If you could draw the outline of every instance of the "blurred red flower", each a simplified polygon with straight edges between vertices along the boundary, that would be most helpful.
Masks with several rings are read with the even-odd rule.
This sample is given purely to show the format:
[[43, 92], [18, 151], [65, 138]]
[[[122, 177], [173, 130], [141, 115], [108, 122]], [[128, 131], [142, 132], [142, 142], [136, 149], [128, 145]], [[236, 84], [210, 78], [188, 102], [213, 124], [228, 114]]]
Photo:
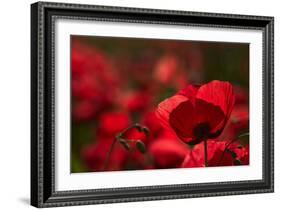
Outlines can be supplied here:
[[115, 138], [115, 135], [127, 128], [130, 124], [130, 120], [128, 114], [121, 112], [104, 112], [100, 117], [99, 124], [99, 128], [98, 133], [102, 135], [102, 136], [106, 136], [110, 137]]
[[246, 105], [238, 104], [240, 105], [235, 105], [229, 120], [223, 132], [219, 137], [219, 139], [223, 140], [224, 139], [228, 139], [232, 140], [237, 138], [240, 135], [246, 132], [249, 132], [249, 109], [248, 105], [244, 104]]
[[[74, 117], [75, 120], [88, 120], [100, 111], [109, 106], [113, 103], [118, 86], [119, 80], [109, 60], [102, 52], [98, 50], [94, 47], [85, 45], [78, 41], [72, 41], [71, 56], [71, 85], [73, 100], [75, 104], [77, 102], [78, 105], [73, 107]], [[84, 113], [86, 109], [88, 114]], [[107, 89], [103, 88], [107, 86]], [[83, 113], [79, 113], [81, 110]], [[110, 89], [110, 91], [106, 90]]]
[[89, 145], [84, 148], [81, 155], [83, 160], [84, 160], [85, 165], [92, 171], [102, 171], [107, 170], [111, 171], [116, 170], [121, 170], [123, 169], [126, 162], [128, 153], [127, 152], [120, 144], [115, 144], [114, 149], [109, 157], [108, 165], [106, 169], [104, 168], [106, 159], [112, 143], [113, 143], [114, 139], [115, 138], [99, 138], [96, 144]]
[[174, 87], [178, 89], [180, 89], [186, 86], [189, 79], [189, 77], [185, 68], [182, 62], [177, 55], [169, 54], [167, 54], [160, 58], [156, 65], [154, 69], [153, 76], [154, 82], [158, 82], [162, 85], [160, 86], [166, 85], [164, 86]]
[[157, 64], [155, 69], [154, 76], [158, 81], [164, 84], [169, 84], [174, 77], [179, 65], [178, 59], [174, 56], [169, 55], [160, 59]]
[[244, 88], [240, 86], [235, 85], [233, 88], [235, 96], [235, 105], [239, 105], [244, 104], [244, 105], [249, 104], [249, 90]]
[[249, 144], [248, 144], [244, 146], [241, 145], [237, 143], [234, 143], [229, 146], [229, 150], [234, 152], [236, 156], [235, 159], [236, 161], [238, 160], [239, 162], [234, 162], [234, 165], [249, 165]]
[[124, 97], [122, 102], [119, 103], [125, 103], [125, 108], [131, 112], [139, 112], [143, 111], [148, 107], [149, 107], [150, 102], [152, 98], [151, 94], [148, 93], [148, 91], [138, 91], [131, 93]]
[[176, 168], [180, 167], [185, 157], [189, 151], [189, 149], [187, 145], [186, 145], [182, 142], [173, 134], [169, 132], [164, 132], [159, 138], [154, 140], [150, 145], [149, 148], [149, 152], [152, 156], [154, 161], [155, 168]]
[[96, 114], [96, 110], [97, 111], [95, 106], [93, 106], [93, 104], [88, 101], [81, 101], [74, 104], [73, 111], [73, 117], [78, 121], [89, 120]]
[[182, 141], [191, 144], [196, 144], [205, 139], [212, 139], [219, 136], [223, 130], [229, 118], [233, 108], [235, 99], [232, 86], [229, 82], [224, 82], [215, 80], [213, 81], [201, 86], [197, 85], [190, 85], [173, 96], [160, 103], [156, 111], [156, 115], [167, 128], [172, 128], [172, 129]]

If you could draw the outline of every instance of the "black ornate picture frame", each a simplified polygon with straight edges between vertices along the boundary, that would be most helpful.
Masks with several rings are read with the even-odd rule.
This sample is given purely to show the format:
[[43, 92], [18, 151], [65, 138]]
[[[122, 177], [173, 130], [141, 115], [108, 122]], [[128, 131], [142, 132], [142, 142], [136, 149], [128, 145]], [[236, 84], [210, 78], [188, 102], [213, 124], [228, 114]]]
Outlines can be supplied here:
[[[169, 199], [189, 198], [211, 196], [219, 196], [258, 193], [274, 192], [274, 78], [273, 74], [274, 62], [274, 17], [208, 13], [179, 11], [132, 8], [56, 3], [39, 2], [31, 5], [31, 205], [38, 207], [47, 207], [94, 204], [141, 201]], [[203, 27], [228, 29], [253, 30], [262, 32], [262, 85], [262, 124], [262, 179], [221, 182], [169, 184], [163, 185], [126, 187], [78, 190], [57, 191], [55, 187], [55, 163], [56, 101], [56, 92], [55, 45], [54, 38], [56, 34], [55, 23], [58, 19], [66, 19], [73, 20], [77, 19], [92, 20], [103, 22], [109, 21], [118, 23], [166, 25], [173, 25], [185, 27]]]

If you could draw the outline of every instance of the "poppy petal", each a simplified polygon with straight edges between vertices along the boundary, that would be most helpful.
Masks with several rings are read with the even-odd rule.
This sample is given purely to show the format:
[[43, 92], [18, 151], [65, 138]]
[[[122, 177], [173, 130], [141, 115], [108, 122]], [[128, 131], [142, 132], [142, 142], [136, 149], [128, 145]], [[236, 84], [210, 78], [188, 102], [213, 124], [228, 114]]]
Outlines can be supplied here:
[[201, 99], [208, 102], [220, 107], [224, 113], [226, 117], [230, 117], [229, 116], [233, 108], [235, 99], [232, 85], [228, 82], [224, 82], [216, 80], [201, 86], [197, 93], [196, 98]]
[[174, 96], [169, 98], [160, 103], [157, 108], [155, 113], [157, 118], [159, 119], [163, 126], [170, 129], [169, 122], [170, 113], [181, 103], [187, 100], [187, 98], [181, 95], [176, 95]]
[[180, 104], [170, 113], [169, 118], [169, 123], [179, 138], [185, 142], [189, 142], [195, 139], [194, 130], [195, 125], [196, 127], [196, 110], [194, 106], [190, 100], [186, 100], [188, 101], [183, 102]]
[[225, 120], [218, 125], [216, 129], [212, 130], [216, 132], [216, 135], [219, 135], [221, 132], [230, 116], [231, 113], [234, 106], [235, 98], [232, 85], [228, 82], [224, 82], [215, 80], [207, 84], [201, 86], [197, 93], [196, 97], [197, 99], [201, 99], [214, 105], [220, 107], [220, 108], [223, 112], [225, 116]]
[[215, 130], [220, 123], [224, 121], [225, 117], [223, 112], [222, 111], [219, 107], [205, 101], [198, 99], [196, 99], [196, 120], [197, 120], [196, 124], [198, 125], [203, 124], [207, 124], [209, 127], [209, 132], [212, 133], [216, 131], [217, 130]]

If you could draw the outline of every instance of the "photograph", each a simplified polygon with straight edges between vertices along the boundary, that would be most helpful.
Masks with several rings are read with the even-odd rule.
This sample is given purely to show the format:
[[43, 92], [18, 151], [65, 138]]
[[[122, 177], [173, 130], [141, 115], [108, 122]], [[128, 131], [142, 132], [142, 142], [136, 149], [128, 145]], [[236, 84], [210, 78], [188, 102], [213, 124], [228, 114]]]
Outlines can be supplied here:
[[249, 43], [221, 42], [143, 38], [89, 36], [72, 34], [70, 38], [71, 104], [71, 173], [137, 170], [151, 170], [183, 168], [214, 167], [233, 167], [245, 165], [250, 165], [249, 128]]

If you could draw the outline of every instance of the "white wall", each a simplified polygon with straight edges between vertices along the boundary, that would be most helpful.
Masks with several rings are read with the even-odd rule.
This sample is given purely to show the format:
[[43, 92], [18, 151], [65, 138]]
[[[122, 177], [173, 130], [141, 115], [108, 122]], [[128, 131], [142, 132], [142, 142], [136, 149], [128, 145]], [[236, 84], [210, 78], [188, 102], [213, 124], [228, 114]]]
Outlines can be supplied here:
[[[0, 166], [1, 170], [0, 179], [0, 209], [25, 209], [30, 208], [29, 204], [30, 149], [30, 80], [30, 12], [29, 5], [34, 1], [26, 0], [11, 1], [1, 1], [1, 7], [0, 58], [0, 137], [1, 141], [0, 146]], [[279, 109], [281, 100], [281, 93], [277, 90], [281, 90], [280, 59], [280, 32], [281, 26], [280, 22], [281, 14], [277, 0], [250, 1], [242, 0], [229, 1], [223, 0], [196, 0], [194, 1], [182, 0], [161, 1], [153, 0], [84, 0], [84, 1], [72, 0], [71, 3], [99, 4], [119, 6], [124, 6], [154, 8], [210, 12], [231, 13], [275, 16], [275, 110], [275, 127], [277, 128], [275, 134], [275, 161], [275, 178], [275, 194], [265, 194], [219, 197], [147, 202], [129, 203], [101, 205], [98, 206], [68, 207], [72, 209], [87, 209], [91, 208], [100, 209], [163, 209], [205, 209], [210, 208], [231, 210], [232, 209], [267, 209], [274, 208], [278, 204], [281, 197], [281, 190], [280, 185], [281, 181], [280, 174], [281, 165], [280, 163], [281, 153], [279, 149], [281, 145], [279, 140], [281, 136], [281, 110]]]

